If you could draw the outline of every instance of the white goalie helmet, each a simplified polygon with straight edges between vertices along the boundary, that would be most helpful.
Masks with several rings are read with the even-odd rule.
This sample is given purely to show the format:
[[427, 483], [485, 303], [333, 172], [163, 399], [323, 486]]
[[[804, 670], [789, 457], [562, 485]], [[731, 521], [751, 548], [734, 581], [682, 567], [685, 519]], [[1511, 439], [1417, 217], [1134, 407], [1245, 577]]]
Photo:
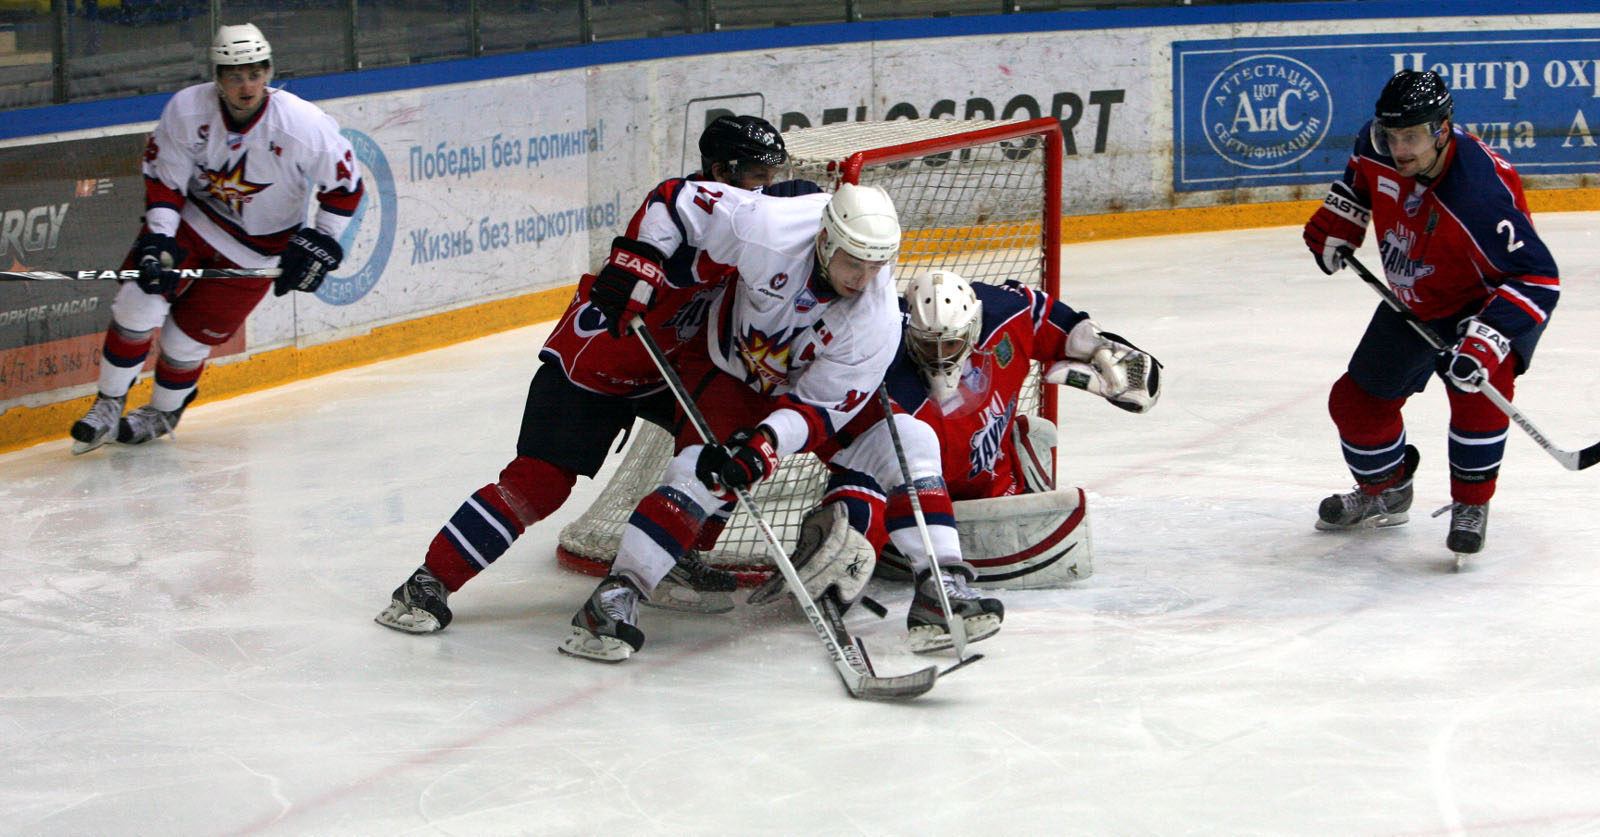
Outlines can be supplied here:
[[235, 66], [271, 61], [271, 47], [260, 31], [254, 24], [247, 23], [235, 25], [226, 25], [219, 27], [210, 50], [210, 58], [214, 67]]
[[826, 206], [822, 219], [823, 234], [819, 233], [818, 244], [819, 263], [826, 266], [839, 248], [865, 262], [893, 262], [900, 245], [901, 229], [892, 199], [881, 187], [845, 183], [840, 185]]
[[955, 272], [935, 270], [918, 275], [911, 280], [904, 294], [909, 316], [904, 338], [908, 354], [920, 369], [933, 397], [943, 401], [958, 388], [967, 358], [974, 349], [982, 329], [982, 306], [969, 282]]

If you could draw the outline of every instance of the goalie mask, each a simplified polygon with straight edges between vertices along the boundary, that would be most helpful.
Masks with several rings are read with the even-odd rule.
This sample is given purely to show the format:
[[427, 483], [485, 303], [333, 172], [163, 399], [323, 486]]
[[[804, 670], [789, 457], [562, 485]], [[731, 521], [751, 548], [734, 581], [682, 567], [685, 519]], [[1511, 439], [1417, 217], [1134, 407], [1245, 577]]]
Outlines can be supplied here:
[[227, 25], [219, 27], [210, 50], [210, 59], [214, 68], [245, 65], [271, 61], [271, 47], [259, 30], [254, 24], [246, 23], [237, 25]]
[[904, 337], [907, 353], [920, 370], [932, 397], [937, 401], [945, 401], [958, 390], [967, 359], [974, 349], [982, 328], [982, 306], [971, 286], [964, 278], [952, 272], [936, 270], [914, 277], [906, 288], [905, 296], [909, 317]]

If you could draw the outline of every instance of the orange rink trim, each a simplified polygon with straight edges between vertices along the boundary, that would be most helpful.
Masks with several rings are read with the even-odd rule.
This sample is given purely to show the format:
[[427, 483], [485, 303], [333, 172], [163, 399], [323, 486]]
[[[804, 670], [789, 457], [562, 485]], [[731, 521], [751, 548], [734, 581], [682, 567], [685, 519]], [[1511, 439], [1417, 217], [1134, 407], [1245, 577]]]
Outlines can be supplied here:
[[[202, 404], [318, 375], [429, 350], [556, 318], [567, 306], [576, 285], [568, 285], [379, 327], [361, 336], [304, 348], [291, 347], [259, 353], [246, 360], [209, 367], [204, 374]], [[1112, 213], [1064, 218], [1062, 225], [1062, 244], [1136, 237], [1304, 224], [1320, 203], [1314, 200]], [[66, 437], [68, 427], [88, 409], [94, 397], [84, 397], [37, 407], [13, 407], [0, 414], [0, 453]], [[1600, 189], [1559, 189], [1528, 191], [1527, 196], [1532, 212], [1600, 211]], [[147, 400], [151, 383], [145, 379], [130, 392], [129, 404], [138, 405]], [[914, 256], [916, 244], [907, 247]]]

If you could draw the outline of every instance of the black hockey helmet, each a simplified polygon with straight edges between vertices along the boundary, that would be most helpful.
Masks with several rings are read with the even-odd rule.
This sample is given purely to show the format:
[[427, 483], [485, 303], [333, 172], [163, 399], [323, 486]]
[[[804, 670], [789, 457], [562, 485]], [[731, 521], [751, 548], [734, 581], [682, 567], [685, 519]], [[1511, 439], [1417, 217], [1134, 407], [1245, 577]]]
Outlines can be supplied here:
[[725, 163], [736, 177], [742, 167], [752, 164], [775, 167], [783, 165], [788, 157], [781, 135], [772, 124], [757, 116], [724, 116], [718, 117], [708, 124], [699, 139], [699, 150], [702, 157], [702, 173], [710, 176], [713, 163]]
[[1453, 116], [1453, 101], [1450, 93], [1440, 76], [1432, 71], [1402, 70], [1392, 76], [1383, 89], [1376, 103], [1375, 114], [1378, 124], [1384, 128], [1398, 129], [1426, 123], [1437, 129], [1444, 120]]

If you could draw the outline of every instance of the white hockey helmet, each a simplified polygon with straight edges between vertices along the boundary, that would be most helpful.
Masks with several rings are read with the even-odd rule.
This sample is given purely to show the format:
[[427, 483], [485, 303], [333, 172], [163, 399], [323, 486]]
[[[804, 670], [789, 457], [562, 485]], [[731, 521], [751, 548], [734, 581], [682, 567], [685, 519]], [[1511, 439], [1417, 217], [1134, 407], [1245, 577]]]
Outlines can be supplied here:
[[920, 369], [933, 397], [941, 401], [955, 392], [960, 382], [966, 360], [974, 348], [982, 329], [982, 306], [970, 284], [955, 272], [934, 270], [913, 277], [904, 294], [909, 316], [904, 338], [908, 354]]
[[210, 56], [213, 67], [236, 66], [271, 61], [271, 47], [255, 24], [246, 23], [235, 25], [226, 25], [219, 27], [210, 50]]
[[839, 248], [865, 262], [892, 262], [900, 246], [901, 230], [893, 200], [881, 187], [845, 183], [840, 185], [826, 206], [822, 219], [822, 231], [818, 238], [818, 254], [820, 263], [825, 267]]

